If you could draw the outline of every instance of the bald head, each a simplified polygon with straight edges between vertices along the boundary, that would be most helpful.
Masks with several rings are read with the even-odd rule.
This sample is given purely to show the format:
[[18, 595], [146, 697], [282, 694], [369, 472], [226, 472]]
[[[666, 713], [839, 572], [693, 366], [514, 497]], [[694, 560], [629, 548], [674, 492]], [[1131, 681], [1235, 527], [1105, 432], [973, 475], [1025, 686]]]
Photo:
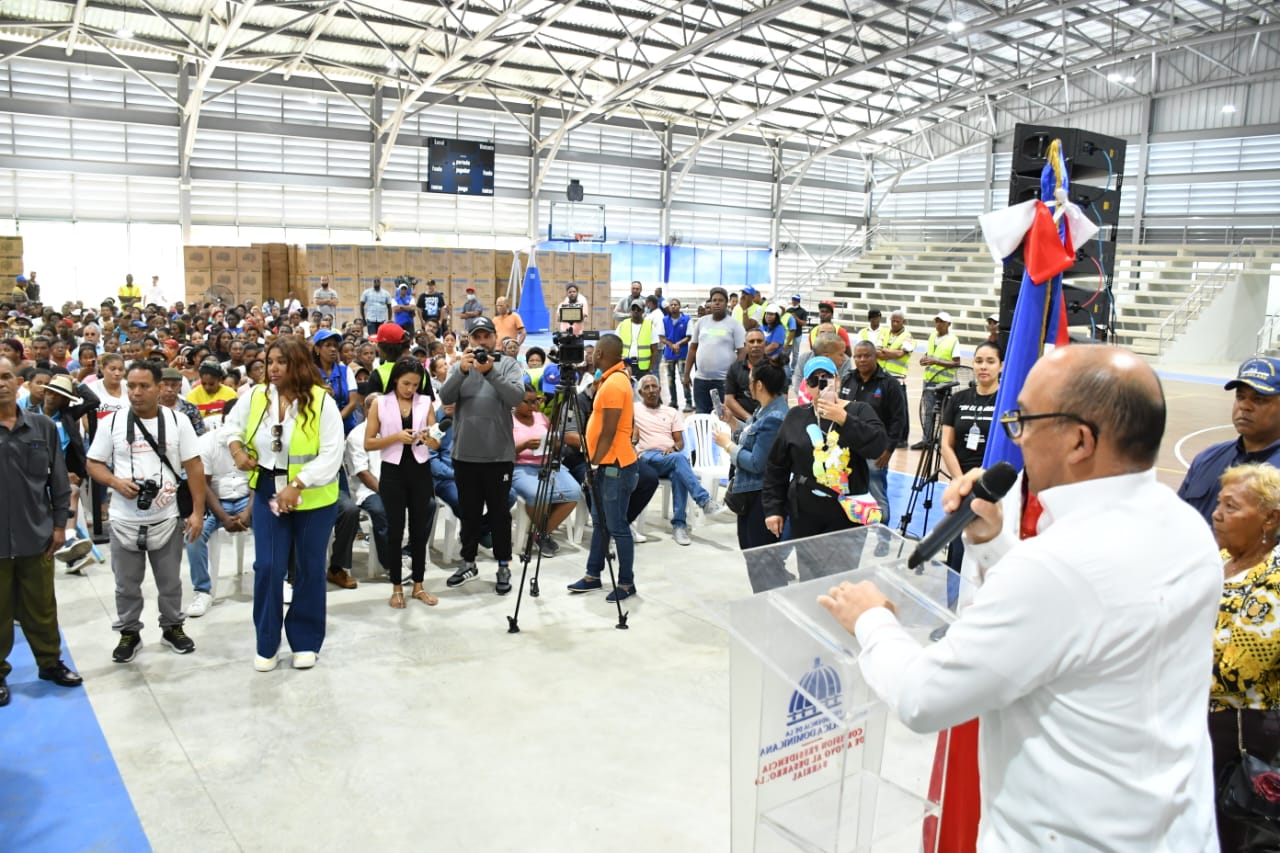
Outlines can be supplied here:
[[621, 338], [614, 334], [602, 334], [594, 349], [596, 366], [603, 369], [607, 369], [621, 360], [623, 346]]
[[1121, 463], [1128, 463], [1133, 470], [1145, 470], [1155, 464], [1165, 428], [1166, 408], [1162, 387], [1154, 371], [1141, 359], [1127, 350], [1112, 346], [1077, 344], [1056, 349], [1037, 363], [1027, 378], [1027, 384], [1042, 383], [1050, 390], [1058, 411], [1069, 411], [1097, 425], [1099, 448], [1110, 449]]

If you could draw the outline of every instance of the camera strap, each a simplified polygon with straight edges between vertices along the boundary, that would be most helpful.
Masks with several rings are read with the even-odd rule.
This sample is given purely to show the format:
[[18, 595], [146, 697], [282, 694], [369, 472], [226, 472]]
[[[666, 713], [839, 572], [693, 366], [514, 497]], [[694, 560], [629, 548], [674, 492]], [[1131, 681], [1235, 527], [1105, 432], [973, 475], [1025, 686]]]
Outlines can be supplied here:
[[164, 406], [158, 408], [157, 417], [157, 431], [159, 439], [159, 444], [152, 436], [141, 420], [137, 418], [131, 410], [128, 416], [126, 431], [126, 440], [132, 448], [134, 433], [134, 424], [140, 430], [144, 438], [162, 462], [163, 466], [168, 468], [175, 478], [176, 483], [180, 484], [183, 478], [178, 473], [168, 458], [165, 445], [165, 427], [163, 414]]

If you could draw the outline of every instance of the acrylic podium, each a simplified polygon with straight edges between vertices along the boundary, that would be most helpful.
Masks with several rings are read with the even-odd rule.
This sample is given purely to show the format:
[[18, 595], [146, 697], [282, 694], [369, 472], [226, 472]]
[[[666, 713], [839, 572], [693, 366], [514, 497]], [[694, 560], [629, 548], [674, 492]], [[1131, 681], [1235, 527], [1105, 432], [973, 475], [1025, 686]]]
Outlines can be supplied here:
[[941, 789], [931, 784], [937, 735], [911, 733], [865, 685], [857, 663], [857, 641], [816, 602], [819, 595], [841, 581], [873, 580], [896, 605], [899, 620], [922, 645], [955, 617], [947, 608], [946, 565], [933, 561], [909, 571], [905, 560], [916, 545], [880, 526], [846, 531], [741, 554], [754, 595], [710, 606], [714, 616], [729, 631], [731, 651], [731, 775], [732, 849], [735, 853], [789, 851], [836, 853], [932, 853], [925, 826], [938, 818]]

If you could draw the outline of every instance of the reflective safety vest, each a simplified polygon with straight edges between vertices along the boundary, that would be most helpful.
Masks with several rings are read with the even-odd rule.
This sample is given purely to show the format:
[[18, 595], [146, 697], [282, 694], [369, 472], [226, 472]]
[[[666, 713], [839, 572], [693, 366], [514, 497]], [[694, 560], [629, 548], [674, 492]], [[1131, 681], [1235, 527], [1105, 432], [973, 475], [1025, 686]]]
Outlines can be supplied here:
[[[822, 321], [818, 321], [811, 329], [809, 335], [810, 347], [815, 343], [818, 332], [818, 325], [826, 325]], [[837, 334], [843, 328], [842, 324], [833, 318], [829, 323], [833, 327]]]
[[[304, 426], [301, 418], [296, 420], [289, 440], [287, 474], [290, 483], [298, 476], [303, 466], [318, 457], [320, 448], [320, 415], [324, 401], [328, 394], [323, 387], [316, 385], [311, 388], [312, 417], [308, 418]], [[337, 477], [331, 483], [312, 485], [301, 491], [301, 500], [297, 510], [309, 510], [331, 505], [337, 502], [339, 491]], [[254, 390], [251, 394], [248, 422], [249, 426], [244, 443], [247, 450], [252, 453], [258, 428], [264, 418], [269, 402], [268, 388], [264, 385], [261, 392]], [[260, 469], [256, 468], [248, 474], [250, 488], [255, 490]]]
[[393, 391], [388, 386], [390, 375], [394, 365], [394, 361], [384, 361], [373, 371], [380, 377], [382, 385], [382, 393], [390, 393]]
[[651, 361], [654, 339], [652, 323], [643, 320], [636, 326], [629, 317], [618, 326], [617, 333], [622, 340], [624, 348], [623, 355], [624, 359], [632, 358], [631, 351], [634, 344], [637, 349], [636, 356], [638, 369], [647, 370]]
[[[936, 331], [928, 339], [926, 354], [933, 358], [949, 361], [954, 358], [955, 349], [958, 345], [958, 337], [952, 334], [948, 334], [939, 337]], [[925, 369], [924, 380], [925, 384], [940, 384], [955, 381], [956, 375], [955, 368], [935, 365], [928, 365]]]
[[[901, 357], [894, 359], [879, 359], [880, 366], [884, 368], [886, 372], [900, 381], [905, 380], [909, 371], [910, 352], [904, 351]], [[901, 333], [895, 336], [887, 326], [881, 328], [885, 332], [882, 343], [877, 342], [877, 346], [883, 349], [903, 349], [905, 344], [910, 343], [914, 348], [914, 341], [909, 331], [904, 327]]]
[[733, 318], [743, 325], [745, 319], [754, 319], [758, 324], [763, 325], [764, 304], [759, 302], [755, 302], [744, 311], [741, 305], [735, 306], [733, 310]]

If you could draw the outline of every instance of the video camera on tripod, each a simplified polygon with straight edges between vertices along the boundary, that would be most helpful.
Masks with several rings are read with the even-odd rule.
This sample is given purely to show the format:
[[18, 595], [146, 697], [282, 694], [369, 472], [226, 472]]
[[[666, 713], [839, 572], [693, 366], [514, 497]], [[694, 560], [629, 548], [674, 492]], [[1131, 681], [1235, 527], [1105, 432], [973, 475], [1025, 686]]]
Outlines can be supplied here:
[[572, 331], [574, 325], [584, 322], [584, 310], [582, 304], [576, 305], [563, 305], [559, 307], [558, 319], [561, 324], [569, 324], [569, 331], [557, 331], [552, 335], [552, 339], [557, 348], [557, 360], [561, 366], [580, 366], [585, 360], [585, 342], [599, 340], [599, 332], [584, 331], [580, 336]]

